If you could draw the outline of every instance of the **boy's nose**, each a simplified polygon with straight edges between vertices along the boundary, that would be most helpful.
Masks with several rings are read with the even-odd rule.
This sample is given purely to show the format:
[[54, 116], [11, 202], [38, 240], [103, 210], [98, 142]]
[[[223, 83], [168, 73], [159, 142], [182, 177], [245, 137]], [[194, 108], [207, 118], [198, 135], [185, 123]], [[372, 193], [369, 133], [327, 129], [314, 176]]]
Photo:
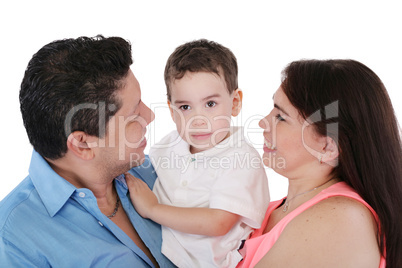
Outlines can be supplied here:
[[202, 116], [196, 116], [192, 118], [191, 121], [192, 126], [199, 127], [199, 126], [203, 126], [207, 124], [207, 120], [208, 120], [206, 117]]

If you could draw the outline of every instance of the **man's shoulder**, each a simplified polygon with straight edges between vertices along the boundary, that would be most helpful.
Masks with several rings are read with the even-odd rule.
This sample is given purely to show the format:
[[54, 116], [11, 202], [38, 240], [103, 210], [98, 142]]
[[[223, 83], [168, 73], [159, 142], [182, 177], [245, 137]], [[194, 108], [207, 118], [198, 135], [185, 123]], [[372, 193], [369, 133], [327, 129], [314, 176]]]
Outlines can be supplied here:
[[148, 186], [152, 189], [154, 184], [157, 177], [157, 175], [148, 155], [146, 155], [143, 164], [139, 166], [133, 168], [129, 170], [129, 173], [136, 177], [141, 179], [148, 184]]
[[23, 219], [19, 219], [19, 216], [23, 216], [24, 212], [23, 211], [27, 209], [29, 210], [26, 203], [30, 197], [32, 192], [35, 188], [29, 176], [28, 176], [3, 199], [0, 203], [0, 230], [2, 230], [4, 226], [9, 220], [10, 215], [13, 214], [13, 220], [25, 220]]

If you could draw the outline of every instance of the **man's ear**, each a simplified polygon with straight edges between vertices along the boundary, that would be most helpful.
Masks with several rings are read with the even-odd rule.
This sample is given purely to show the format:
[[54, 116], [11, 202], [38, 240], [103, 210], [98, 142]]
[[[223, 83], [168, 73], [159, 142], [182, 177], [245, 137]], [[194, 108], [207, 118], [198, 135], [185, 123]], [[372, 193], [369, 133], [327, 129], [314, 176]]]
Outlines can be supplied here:
[[90, 160], [94, 158], [95, 154], [93, 148], [97, 147], [97, 143], [98, 144], [96, 140], [97, 138], [89, 135], [82, 131], [74, 131], [68, 136], [67, 143], [67, 148], [75, 155], [80, 158], [84, 160]]
[[236, 116], [240, 113], [242, 106], [242, 104], [243, 94], [241, 89], [237, 89], [232, 93], [233, 95], [232, 112], [232, 116]]
[[323, 149], [322, 159], [321, 160], [322, 162], [332, 166], [335, 167], [338, 165], [339, 149], [337, 144], [336, 143], [332, 138], [327, 136], [326, 139], [326, 143], [324, 148]]

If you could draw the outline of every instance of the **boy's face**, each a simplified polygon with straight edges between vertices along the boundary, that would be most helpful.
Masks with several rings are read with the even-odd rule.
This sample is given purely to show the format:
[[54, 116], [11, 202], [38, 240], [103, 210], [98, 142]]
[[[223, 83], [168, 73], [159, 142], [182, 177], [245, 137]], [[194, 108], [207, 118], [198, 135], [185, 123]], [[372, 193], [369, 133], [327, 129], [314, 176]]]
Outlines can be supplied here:
[[174, 80], [171, 86], [171, 102], [167, 101], [175, 124], [180, 135], [190, 146], [190, 152], [195, 153], [210, 149], [228, 137], [231, 120], [231, 116], [237, 116], [241, 109], [242, 93], [239, 89], [229, 95], [223, 75], [219, 76], [213, 73], [203, 72], [194, 72], [196, 73], [187, 72], [180, 80]]

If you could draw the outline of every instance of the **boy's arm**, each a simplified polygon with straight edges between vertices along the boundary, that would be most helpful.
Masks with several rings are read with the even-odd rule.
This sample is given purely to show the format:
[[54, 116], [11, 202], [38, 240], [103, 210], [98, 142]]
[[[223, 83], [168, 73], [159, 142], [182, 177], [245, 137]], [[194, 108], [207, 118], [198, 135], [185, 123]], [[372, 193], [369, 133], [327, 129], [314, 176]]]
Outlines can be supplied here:
[[129, 174], [126, 174], [126, 180], [130, 193], [130, 197], [135, 208], [139, 214], [145, 218], [148, 218], [162, 225], [181, 232], [200, 235], [215, 236], [225, 235], [232, 227], [239, 220], [240, 216], [224, 210], [207, 208], [185, 208], [159, 204], [155, 195], [143, 181]]

